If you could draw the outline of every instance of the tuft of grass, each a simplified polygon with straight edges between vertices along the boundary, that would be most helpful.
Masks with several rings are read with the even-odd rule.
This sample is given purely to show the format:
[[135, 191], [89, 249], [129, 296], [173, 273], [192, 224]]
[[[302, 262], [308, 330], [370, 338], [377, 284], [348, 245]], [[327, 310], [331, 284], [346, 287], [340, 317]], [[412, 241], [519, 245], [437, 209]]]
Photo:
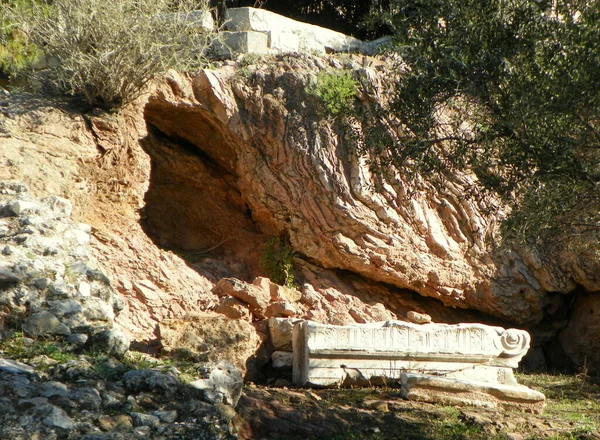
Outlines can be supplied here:
[[20, 332], [15, 332], [10, 337], [0, 340], [0, 353], [4, 356], [11, 359], [21, 361], [27, 361], [39, 356], [45, 356], [58, 363], [64, 363], [77, 358], [77, 355], [67, 351], [60, 342], [49, 338], [42, 338], [35, 340], [26, 337]]

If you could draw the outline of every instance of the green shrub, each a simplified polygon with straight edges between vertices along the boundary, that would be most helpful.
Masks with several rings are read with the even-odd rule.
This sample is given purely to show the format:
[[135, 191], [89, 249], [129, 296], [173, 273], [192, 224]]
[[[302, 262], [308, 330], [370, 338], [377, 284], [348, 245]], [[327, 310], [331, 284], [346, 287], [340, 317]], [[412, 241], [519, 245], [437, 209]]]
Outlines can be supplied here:
[[19, 71], [27, 68], [40, 59], [42, 53], [36, 45], [31, 43], [26, 35], [17, 29], [4, 29], [2, 37], [0, 37], [0, 71], [10, 75], [14, 75]]
[[270, 279], [274, 282], [289, 288], [296, 288], [293, 270], [293, 260], [295, 253], [286, 240], [280, 237], [270, 237], [264, 247], [261, 258], [261, 263]]
[[[19, 71], [27, 68], [40, 59], [42, 53], [38, 47], [32, 43], [27, 35], [19, 26], [17, 22], [12, 21], [8, 17], [0, 13], [0, 72], [10, 75], [14, 75]], [[16, 9], [26, 7], [28, 2], [18, 1], [10, 1], [0, 0], [0, 9], [7, 4]]]
[[308, 92], [320, 99], [330, 115], [335, 116], [341, 113], [349, 111], [352, 107], [358, 89], [358, 85], [349, 72], [334, 73], [330, 72], [321, 72], [317, 77], [316, 83], [309, 88]]
[[214, 37], [214, 33], [202, 29], [200, 24], [204, 13], [208, 11], [208, 1], [201, 2], [202, 11], [193, 11], [198, 5], [198, 0], [179, 0], [175, 3], [171, 0], [112, 0], [108, 3], [97, 0], [54, 0], [48, 4], [41, 4], [28, 0], [22, 0], [28, 3], [28, 7], [17, 7], [13, 4], [0, 4], [2, 14], [9, 22], [17, 23], [34, 44], [42, 48], [48, 61], [46, 69], [31, 74], [44, 85], [55, 87], [59, 92], [81, 97], [89, 104], [107, 108], [116, 107], [129, 102], [138, 97], [153, 78], [172, 68], [185, 70], [202, 65], [204, 50]]

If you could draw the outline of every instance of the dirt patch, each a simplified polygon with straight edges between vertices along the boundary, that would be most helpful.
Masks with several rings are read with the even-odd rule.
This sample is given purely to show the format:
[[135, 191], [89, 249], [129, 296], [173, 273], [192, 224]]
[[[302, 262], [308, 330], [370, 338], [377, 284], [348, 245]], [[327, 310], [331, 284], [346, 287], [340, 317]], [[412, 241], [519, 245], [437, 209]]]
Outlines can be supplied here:
[[412, 402], [400, 399], [400, 388], [330, 389], [326, 390], [269, 388], [247, 386], [237, 408], [238, 416], [236, 423], [240, 437], [244, 439], [265, 438], [274, 438], [282, 440], [321, 439], [387, 440], [392, 439], [470, 439], [474, 440], [541, 439], [600, 439], [600, 414], [600, 386], [587, 378], [557, 375], [521, 375], [518, 380], [545, 393], [548, 397], [546, 409], [542, 414], [537, 415], [515, 410], [498, 412], [481, 408], [446, 406]]

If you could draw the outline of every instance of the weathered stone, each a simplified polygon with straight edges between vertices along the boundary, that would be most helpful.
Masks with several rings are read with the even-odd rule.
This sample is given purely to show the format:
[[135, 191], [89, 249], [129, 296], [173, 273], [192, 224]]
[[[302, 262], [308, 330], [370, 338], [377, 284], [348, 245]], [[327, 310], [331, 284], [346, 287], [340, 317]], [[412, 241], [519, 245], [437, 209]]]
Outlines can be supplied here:
[[407, 319], [411, 322], [419, 324], [424, 324], [431, 323], [433, 319], [429, 315], [413, 311], [409, 311], [407, 314]]
[[99, 298], [95, 297], [90, 297], [82, 299], [83, 309], [83, 313], [86, 318], [93, 321], [100, 321], [113, 322], [115, 317], [113, 309], [111, 305]]
[[89, 243], [90, 238], [89, 225], [79, 224], [77, 227], [73, 228], [65, 233], [65, 237], [74, 239], [78, 245], [85, 245]]
[[247, 320], [232, 320], [222, 315], [214, 313], [198, 313], [187, 317], [187, 319], [171, 320], [165, 320], [159, 323], [159, 333], [162, 346], [167, 353], [179, 350], [185, 350], [198, 357], [199, 360], [215, 362], [222, 359], [228, 360], [245, 373], [248, 360], [252, 358], [260, 344], [260, 340], [255, 329]]
[[227, 10], [227, 28], [230, 30], [262, 33], [269, 36], [269, 49], [278, 52], [312, 52], [341, 51], [345, 52], [364, 49], [364, 43], [357, 39], [332, 30], [294, 20], [266, 10], [246, 7], [240, 8], [231, 8]]
[[127, 431], [133, 427], [131, 417], [123, 414], [119, 414], [115, 416], [106, 415], [102, 415], [98, 417], [97, 422], [100, 428], [105, 431]]
[[237, 405], [242, 392], [243, 384], [242, 372], [230, 362], [226, 361], [222, 361], [214, 365], [209, 364], [202, 367], [200, 371], [206, 378], [197, 380], [189, 383], [190, 386], [204, 391], [204, 396], [207, 401], [211, 403], [225, 403], [234, 407]]
[[100, 409], [102, 401], [99, 391], [97, 389], [89, 387], [82, 387], [74, 390], [70, 393], [68, 397], [72, 400], [76, 402], [79, 408], [92, 411], [96, 411]]
[[53, 313], [56, 317], [62, 317], [71, 315], [82, 312], [83, 308], [81, 304], [77, 301], [70, 299], [64, 299], [66, 300], [48, 301], [49, 311]]
[[6, 375], [2, 376], [11, 378], [7, 385], [11, 393], [20, 398], [26, 398], [33, 397], [34, 387], [32, 383], [28, 378], [21, 374], [10, 376]]
[[264, 33], [249, 31], [241, 32], [222, 32], [219, 39], [214, 41], [212, 48], [214, 55], [218, 58], [231, 58], [234, 54], [249, 53], [263, 55], [268, 53], [268, 36]]
[[17, 284], [21, 281], [21, 277], [6, 268], [0, 266], [0, 286], [12, 285]]
[[74, 333], [76, 334], [71, 334], [68, 339], [68, 342], [77, 346], [79, 346], [83, 345], [88, 341], [89, 337], [87, 334], [83, 333]]
[[153, 428], [160, 426], [160, 419], [154, 415], [135, 412], [131, 412], [130, 414], [133, 421], [134, 426], [147, 426]]
[[256, 277], [252, 284], [257, 286], [270, 293], [271, 300], [276, 302], [281, 301], [292, 303], [300, 301], [302, 297], [302, 293], [298, 290], [279, 285], [273, 282], [269, 278], [263, 277]]
[[277, 369], [288, 368], [292, 368], [293, 364], [293, 353], [288, 351], [274, 351], [271, 356], [273, 368]]
[[48, 398], [56, 396], [61, 396], [65, 397], [69, 395], [69, 389], [67, 385], [61, 382], [55, 381], [49, 381], [43, 383], [40, 388], [39, 392], [40, 396]]
[[93, 368], [92, 364], [85, 359], [81, 358], [69, 361], [63, 364], [58, 364], [54, 367], [55, 377], [61, 378], [61, 380], [68, 380], [73, 381], [77, 380], [81, 378], [85, 378], [90, 376], [90, 372]]
[[41, 311], [36, 313], [28, 318], [23, 325], [23, 330], [28, 334], [35, 337], [49, 334], [62, 335], [70, 335], [70, 330], [67, 326], [60, 322], [56, 316], [47, 311]]
[[30, 366], [17, 361], [12, 360], [10, 359], [0, 358], [0, 371], [4, 374], [35, 374], [35, 370]]
[[90, 297], [91, 295], [91, 287], [89, 283], [85, 282], [80, 282], [78, 286], [78, 291], [81, 296], [85, 298]]
[[61, 215], [68, 217], [72, 214], [72, 203], [68, 200], [64, 198], [54, 195], [41, 198], [41, 202], [53, 211]]
[[42, 419], [43, 424], [49, 427], [54, 428], [60, 428], [66, 430], [72, 430], [75, 426], [74, 422], [67, 414], [64, 410], [60, 408], [53, 405], [49, 405], [49, 414]]
[[272, 303], [266, 308], [264, 313], [265, 317], [291, 317], [296, 315], [297, 311], [295, 307], [289, 302], [282, 301], [278, 302]]
[[134, 392], [145, 391], [149, 391], [161, 393], [174, 392], [177, 390], [177, 382], [176, 378], [169, 374], [161, 373], [154, 370], [142, 369], [144, 370], [134, 370], [127, 372], [123, 375], [123, 381], [126, 387]]
[[271, 298], [270, 291], [252, 284], [233, 278], [224, 278], [219, 281], [215, 287], [215, 292], [220, 296], [232, 296], [249, 305], [251, 311], [257, 318], [261, 319], [265, 317], [264, 313], [265, 309], [269, 306]]
[[157, 417], [158, 417], [159, 420], [164, 423], [170, 424], [174, 423], [177, 419], [178, 415], [177, 411], [173, 410], [169, 411], [157, 411], [152, 414]]
[[425, 324], [421, 325], [397, 321], [341, 327], [304, 321], [295, 325], [293, 331], [293, 350], [294, 354], [293, 377], [297, 385], [315, 385], [319, 386], [365, 384], [378, 380], [397, 380], [403, 372], [415, 371], [458, 379], [513, 386], [517, 385], [512, 369], [516, 367], [529, 348], [530, 338], [526, 331], [487, 326], [480, 324]]
[[301, 321], [297, 319], [285, 318], [279, 318], [275, 317], [273, 318], [269, 318], [268, 323], [271, 342], [275, 350], [286, 351], [292, 351], [292, 331], [295, 324]]
[[541, 393], [524, 386], [451, 379], [443, 377], [409, 373], [401, 373], [401, 396], [409, 400], [442, 403], [448, 405], [466, 405], [482, 407], [493, 409], [502, 409], [516, 407], [533, 412], [541, 412], [545, 404], [545, 396]]
[[222, 314], [232, 319], [241, 319], [251, 321], [251, 314], [248, 305], [237, 299], [228, 295], [227, 297], [222, 298], [220, 303], [215, 312]]
[[105, 353], [119, 358], [123, 357], [130, 347], [130, 340], [119, 328], [112, 328], [114, 329], [105, 330], [95, 334], [92, 337], [92, 344]]
[[43, 277], [42, 278], [38, 278], [33, 280], [33, 282], [34, 286], [41, 290], [46, 289], [52, 282], [51, 278]]
[[21, 215], [29, 213], [34, 213], [38, 212], [41, 208], [39, 204], [22, 200], [17, 200], [9, 204], [10, 211], [16, 215]]
[[134, 290], [141, 296], [145, 303], [158, 306], [162, 305], [166, 301], [168, 301], [168, 296], [157, 286], [149, 280], [139, 280], [133, 283]]

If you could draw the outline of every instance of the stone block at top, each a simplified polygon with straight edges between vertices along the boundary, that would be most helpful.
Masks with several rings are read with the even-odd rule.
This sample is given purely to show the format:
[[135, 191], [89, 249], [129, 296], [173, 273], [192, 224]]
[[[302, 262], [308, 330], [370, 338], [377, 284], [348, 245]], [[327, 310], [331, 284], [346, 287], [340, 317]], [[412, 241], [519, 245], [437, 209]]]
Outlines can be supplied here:
[[261, 32], [267, 34], [269, 48], [274, 52], [287, 52], [292, 51], [324, 53], [329, 52], [350, 52], [355, 51], [362, 52], [371, 48], [365, 42], [339, 32], [306, 23], [300, 22], [266, 10], [247, 7], [241, 8], [231, 8], [227, 10], [226, 30], [242, 32], [250, 31]]
[[263, 55], [268, 53], [267, 37], [264, 33], [249, 31], [241, 31], [239, 32], [222, 32], [220, 38], [213, 43], [212, 47], [214, 54], [217, 58], [229, 58], [234, 54], [245, 53]]

